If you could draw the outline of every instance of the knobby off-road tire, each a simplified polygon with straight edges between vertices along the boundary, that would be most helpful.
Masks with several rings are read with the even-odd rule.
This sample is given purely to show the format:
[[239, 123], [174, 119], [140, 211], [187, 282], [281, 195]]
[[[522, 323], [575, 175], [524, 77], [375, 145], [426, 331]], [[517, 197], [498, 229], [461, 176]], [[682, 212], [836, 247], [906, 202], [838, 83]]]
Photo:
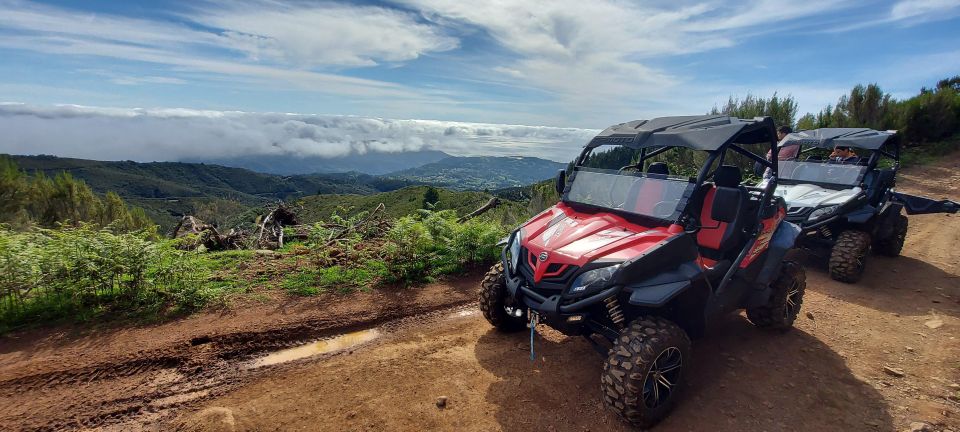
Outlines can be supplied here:
[[905, 239], [908, 229], [908, 217], [902, 214], [898, 214], [895, 220], [893, 229], [889, 236], [882, 238], [877, 238], [874, 243], [873, 250], [883, 255], [893, 257], [899, 256], [904, 245]]
[[479, 306], [484, 317], [498, 330], [504, 332], [515, 332], [526, 328], [525, 313], [518, 317], [508, 314], [506, 309], [508, 296], [506, 287], [503, 267], [502, 263], [497, 263], [488, 271], [482, 281], [479, 296]]
[[747, 317], [756, 327], [784, 330], [791, 328], [801, 308], [806, 284], [806, 278], [804, 268], [799, 264], [793, 261], [784, 261], [777, 277], [771, 284], [771, 295], [766, 304], [759, 307], [747, 309]]
[[841, 233], [832, 249], [829, 261], [829, 272], [831, 277], [835, 280], [847, 283], [856, 283], [861, 277], [865, 267], [865, 260], [870, 247], [871, 236], [865, 232], [856, 230], [848, 230]]
[[690, 342], [685, 332], [671, 321], [657, 317], [641, 317], [631, 322], [620, 334], [609, 353], [601, 378], [601, 388], [605, 402], [611, 409], [628, 422], [640, 428], [651, 427], [665, 417], [675, 405], [684, 386], [685, 375], [690, 363]]

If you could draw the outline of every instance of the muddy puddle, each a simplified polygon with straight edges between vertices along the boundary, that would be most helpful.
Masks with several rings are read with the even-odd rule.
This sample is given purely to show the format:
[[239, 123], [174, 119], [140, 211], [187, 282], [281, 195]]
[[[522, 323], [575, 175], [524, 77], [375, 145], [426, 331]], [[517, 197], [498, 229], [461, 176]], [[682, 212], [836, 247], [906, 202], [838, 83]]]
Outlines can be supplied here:
[[279, 364], [310, 357], [318, 355], [334, 353], [348, 349], [373, 340], [379, 337], [382, 333], [377, 329], [369, 329], [340, 335], [327, 339], [317, 341], [303, 345], [278, 351], [257, 359], [250, 363], [247, 367], [252, 369], [266, 366]]
[[448, 315], [447, 318], [451, 318], [451, 319], [471, 317], [480, 313], [479, 309], [471, 308], [469, 309], [464, 309]]

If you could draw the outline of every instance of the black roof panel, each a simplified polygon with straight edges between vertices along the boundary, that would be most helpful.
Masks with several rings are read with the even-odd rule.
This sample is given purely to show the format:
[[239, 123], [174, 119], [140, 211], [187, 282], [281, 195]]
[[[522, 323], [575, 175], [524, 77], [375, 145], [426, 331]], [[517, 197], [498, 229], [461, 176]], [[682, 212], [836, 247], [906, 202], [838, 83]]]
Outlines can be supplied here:
[[837, 146], [843, 146], [873, 150], [879, 149], [892, 137], [897, 133], [890, 131], [881, 131], [865, 128], [822, 128], [812, 130], [800, 131], [790, 134], [780, 143], [780, 147], [798, 145], [831, 149]]
[[719, 115], [702, 115], [700, 116], [683, 116], [663, 117], [646, 120], [637, 120], [608, 127], [589, 142], [588, 147], [596, 147], [602, 145], [622, 145], [634, 148], [669, 147], [685, 147], [698, 150], [711, 151], [718, 149], [732, 142], [735, 137], [740, 144], [769, 143], [773, 138], [773, 122], [768, 118], [759, 118], [748, 120]]

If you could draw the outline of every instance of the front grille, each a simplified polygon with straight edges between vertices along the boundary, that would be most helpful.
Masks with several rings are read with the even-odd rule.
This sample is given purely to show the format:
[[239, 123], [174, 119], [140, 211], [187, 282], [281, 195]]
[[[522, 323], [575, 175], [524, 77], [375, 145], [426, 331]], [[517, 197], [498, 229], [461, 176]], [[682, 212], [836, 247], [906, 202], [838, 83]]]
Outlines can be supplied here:
[[[531, 266], [531, 261], [535, 265], [540, 263], [536, 257], [525, 248], [521, 248], [520, 255], [521, 258], [518, 263], [518, 269], [520, 274], [526, 281], [529, 287], [539, 294], [548, 297], [554, 295], [560, 294], [565, 287], [572, 281], [574, 275], [580, 268], [575, 265], [567, 265], [562, 273], [547, 277], [546, 275], [539, 283], [534, 283], [534, 278], [535, 268]], [[546, 274], [558, 272], [565, 265], [558, 263], [551, 263], [547, 269]]]
[[807, 207], [795, 206], [787, 208], [786, 220], [790, 222], [799, 223], [805, 222], [810, 214], [814, 209], [811, 207]]
[[814, 209], [812, 207], [794, 206], [787, 209], [787, 215], [791, 216], [806, 215]]

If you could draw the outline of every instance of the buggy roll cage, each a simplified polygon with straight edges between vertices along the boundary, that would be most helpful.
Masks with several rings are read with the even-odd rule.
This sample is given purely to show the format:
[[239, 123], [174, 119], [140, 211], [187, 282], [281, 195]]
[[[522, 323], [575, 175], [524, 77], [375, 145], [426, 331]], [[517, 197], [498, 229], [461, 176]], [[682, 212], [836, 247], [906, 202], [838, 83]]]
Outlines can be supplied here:
[[[884, 157], [892, 159], [893, 163], [891, 170], [895, 173], [900, 169], [901, 145], [901, 139], [896, 130], [880, 131], [864, 128], [822, 128], [818, 129], [796, 132], [788, 135], [778, 147], [785, 147], [791, 145], [807, 146], [806, 151], [802, 147], [798, 155], [818, 149], [831, 149], [837, 146], [844, 146], [868, 150], [872, 152], [866, 163], [866, 172], [876, 172], [880, 159]], [[923, 197], [897, 192], [890, 190], [890, 199], [902, 205], [908, 214], [957, 213], [960, 209], [960, 203], [947, 199], [938, 201]], [[864, 178], [860, 178], [861, 186], [864, 186]]]
[[778, 147], [800, 146], [801, 148], [797, 155], [807, 154], [817, 150], [831, 150], [838, 145], [871, 151], [870, 155], [865, 165], [868, 171], [876, 169], [881, 158], [886, 157], [893, 161], [892, 167], [895, 171], [899, 170], [901, 153], [900, 136], [896, 130], [878, 131], [866, 128], [823, 128], [817, 129], [800, 131], [789, 134]]
[[[623, 168], [636, 167], [642, 170], [646, 161], [671, 149], [684, 148], [708, 152], [707, 157], [694, 180], [693, 194], [722, 166], [728, 149], [744, 156], [770, 170], [771, 176], [761, 191], [760, 203], [756, 220], [762, 220], [764, 214], [774, 202], [774, 192], [777, 186], [778, 168], [777, 160], [779, 152], [775, 125], [771, 117], [756, 117], [752, 119], [742, 119], [726, 116], [709, 115], [697, 116], [666, 117], [622, 123], [607, 128], [589, 142], [574, 162], [572, 171], [561, 195], [561, 200], [570, 203], [566, 198], [570, 189], [569, 185], [575, 180], [577, 169], [582, 167], [593, 150], [601, 146], [618, 145], [640, 150], [640, 156], [638, 162]], [[688, 198], [676, 221], [666, 220], [684, 226], [690, 221], [692, 200]], [[741, 145], [766, 144], [771, 152], [770, 160], [753, 153]], [[751, 239], [755, 238], [757, 230], [754, 226]], [[628, 213], [615, 209], [604, 209], [621, 213]]]

